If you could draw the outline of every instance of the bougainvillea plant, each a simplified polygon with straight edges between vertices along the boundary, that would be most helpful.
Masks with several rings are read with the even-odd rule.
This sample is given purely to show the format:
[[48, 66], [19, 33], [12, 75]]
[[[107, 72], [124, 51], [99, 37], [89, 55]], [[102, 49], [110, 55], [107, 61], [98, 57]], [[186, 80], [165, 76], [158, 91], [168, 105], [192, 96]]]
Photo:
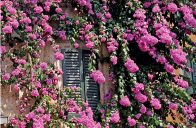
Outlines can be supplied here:
[[[2, 85], [11, 85], [17, 91], [25, 89], [28, 96], [20, 98], [20, 115], [10, 120], [10, 127], [17, 127], [21, 128], [30, 127], [36, 128], [53, 127], [78, 127], [99, 128], [103, 127], [110, 128], [128, 127], [149, 128], [155, 128], [194, 127], [196, 107], [196, 101], [185, 92], [189, 86], [189, 82], [185, 81], [182, 75], [175, 75], [175, 70], [179, 68], [191, 72], [190, 68], [186, 66], [187, 59], [194, 60], [194, 53], [196, 44], [188, 37], [192, 34], [196, 34], [196, 5], [195, 0], [91, 0], [3, 0], [0, 2], [1, 12], [1, 44], [0, 48], [1, 60], [10, 59], [13, 64], [13, 71], [9, 72], [2, 72]], [[104, 74], [96, 68], [96, 59], [100, 57], [100, 47], [106, 47], [110, 60], [110, 68], [112, 85], [115, 89], [104, 97], [108, 100], [107, 104], [100, 106], [99, 110], [101, 121], [94, 120], [92, 111], [88, 104], [77, 98], [70, 98], [78, 88], [76, 87], [66, 87], [60, 88], [57, 86], [59, 79], [63, 72], [51, 63], [41, 62], [40, 55], [44, 47], [48, 46], [52, 47], [54, 54], [54, 58], [59, 61], [63, 60], [64, 56], [60, 51], [61, 47], [55, 41], [57, 38], [71, 42], [74, 47], [78, 48], [80, 44], [78, 42], [83, 42], [85, 47], [92, 51], [92, 58], [89, 65], [90, 75], [97, 83], [102, 84], [105, 82]], [[180, 113], [183, 119], [182, 123], [173, 123], [166, 120], [167, 115], [175, 111]], [[65, 10], [68, 7], [73, 9], [78, 14], [77, 17], [70, 17]], [[67, 118], [68, 113], [80, 114], [70, 119]]]

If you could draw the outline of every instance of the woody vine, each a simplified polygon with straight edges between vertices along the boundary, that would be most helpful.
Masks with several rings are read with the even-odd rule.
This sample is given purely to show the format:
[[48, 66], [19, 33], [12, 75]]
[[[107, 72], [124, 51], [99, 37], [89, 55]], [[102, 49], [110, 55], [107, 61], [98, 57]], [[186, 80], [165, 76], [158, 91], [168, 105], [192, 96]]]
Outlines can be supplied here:
[[[182, 69], [191, 72], [192, 70], [186, 66], [187, 59], [194, 61], [195, 43], [188, 37], [192, 34], [196, 34], [195, 4], [195, 0], [146, 0], [60, 0], [4, 0], [0, 2], [1, 10], [1, 41], [0, 52], [2, 61], [9, 59], [13, 64], [13, 71], [9, 72], [3, 72], [1, 84], [4, 86], [12, 85], [16, 92], [23, 89], [27, 90], [27, 96], [21, 98], [19, 107], [20, 115], [12, 119], [9, 127], [17, 127], [21, 128], [30, 127], [36, 128], [68, 126], [69, 127], [86, 127], [90, 128], [101, 127], [111, 128], [126, 127], [150, 128], [159, 127], [167, 128], [195, 126], [195, 121], [196, 101], [186, 93], [186, 89], [193, 83], [189, 80], [185, 80], [183, 75], [178, 76], [174, 73], [175, 69]], [[92, 51], [91, 61], [89, 64], [90, 76], [99, 84], [104, 84], [105, 80], [104, 74], [95, 67], [96, 61], [100, 56], [100, 46], [106, 47], [109, 56], [112, 87], [116, 88], [104, 97], [108, 101], [106, 105], [101, 105], [98, 109], [98, 114], [101, 120], [96, 122], [93, 117], [93, 113], [88, 104], [75, 98], [69, 98], [80, 88], [76, 87], [64, 87], [63, 89], [58, 87], [59, 76], [63, 75], [63, 71], [52, 64], [40, 61], [40, 55], [44, 47], [48, 46], [52, 47], [54, 54], [54, 58], [58, 61], [63, 60], [64, 56], [60, 51], [61, 47], [54, 41], [58, 39], [71, 42], [74, 48], [78, 49], [80, 44], [79, 42], [83, 42], [86, 48]], [[166, 120], [167, 115], [173, 111], [176, 111], [182, 115], [184, 121], [181, 123], [173, 123]], [[70, 6], [79, 16], [72, 18], [64, 10]], [[70, 113], [75, 113], [81, 116], [70, 119], [66, 116]]]

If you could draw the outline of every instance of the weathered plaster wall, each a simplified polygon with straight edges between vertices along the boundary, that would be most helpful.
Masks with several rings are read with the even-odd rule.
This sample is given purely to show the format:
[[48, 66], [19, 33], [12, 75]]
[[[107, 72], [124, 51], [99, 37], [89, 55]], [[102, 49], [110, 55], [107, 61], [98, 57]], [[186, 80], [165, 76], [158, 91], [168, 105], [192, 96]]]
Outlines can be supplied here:
[[[1, 85], [1, 95], [0, 93], [1, 100], [0, 109], [1, 115], [5, 116], [10, 118], [18, 114], [18, 109], [17, 107], [18, 103], [18, 99], [24, 95], [25, 94], [23, 90], [18, 93], [14, 91], [12, 86], [10, 85]], [[53, 52], [51, 47], [49, 46], [47, 46], [40, 51], [42, 51], [41, 55], [40, 60], [43, 61], [50, 63], [53, 63], [61, 69], [63, 67], [61, 67], [62, 65], [60, 61], [56, 61], [53, 56]], [[2, 61], [0, 66], [1, 70], [1, 72], [11, 72], [13, 68], [12, 63], [9, 59], [5, 59], [7, 60]], [[100, 100], [103, 104], [104, 102], [104, 96], [108, 91], [108, 89], [110, 89], [108, 81], [106, 81], [106, 83], [105, 84], [100, 86]], [[109, 65], [107, 64], [99, 64], [99, 68], [103, 71], [106, 77], [106, 79], [108, 79], [109, 73], [108, 75], [109, 69]], [[65, 8], [64, 10], [68, 15], [70, 17], [76, 17], [78, 16], [76, 10], [72, 8]], [[69, 42], [64, 41], [56, 40], [62, 49], [63, 48], [73, 48]], [[58, 84], [59, 87], [62, 87], [63, 83], [62, 78], [60, 78], [60, 80]], [[106, 55], [106, 49], [102, 49], [103, 53], [103, 55]], [[80, 48], [84, 48], [84, 44], [82, 43], [81, 42]], [[63, 3], [62, 6], [64, 6]], [[56, 23], [55, 25], [57, 25]], [[17, 45], [16, 47], [18, 47]]]
[[[10, 85], [2, 85], [1, 88], [1, 104], [0, 109], [1, 113], [3, 116], [12, 117], [18, 114], [18, 110], [17, 105], [18, 101], [17, 100], [25, 94], [23, 93], [25, 92], [21, 91], [18, 93], [14, 91], [12, 86]], [[105, 84], [100, 86], [100, 99], [101, 103], [104, 103], [104, 95], [109, 92], [107, 91], [111, 88], [108, 80], [109, 74], [109, 65], [106, 63], [101, 64], [100, 62], [99, 67], [99, 69], [102, 70], [106, 78], [106, 82]], [[51, 46], [46, 46], [46, 47], [42, 49], [40, 60], [49, 63], [54, 64], [60, 69], [62, 69], [62, 65], [61, 61], [57, 61], [54, 59], [53, 52]], [[2, 72], [11, 72], [12, 68], [12, 62], [8, 61], [10, 60], [7, 60], [3, 61], [1, 66], [2, 70]], [[60, 45], [60, 48], [64, 49], [65, 48], [73, 48], [69, 42], [57, 40], [58, 45]], [[58, 84], [59, 88], [63, 86], [63, 81], [61, 77], [60, 80]], [[103, 47], [102, 49], [103, 53], [103, 56], [107, 56], [106, 51]], [[81, 42], [80, 47], [80, 49], [85, 49], [83, 44]]]
[[[17, 104], [17, 100], [19, 97], [19, 93], [16, 93], [14, 90], [12, 85], [0, 85], [1, 86], [0, 89], [0, 95], [1, 99], [0, 100], [1, 100], [0, 105], [0, 112], [1, 112], [0, 116], [3, 116], [12, 117], [16, 114], [18, 113]], [[2, 61], [0, 58], [0, 71], [3, 72], [11, 72], [13, 68], [12, 62], [8, 59], [6, 58]], [[16, 48], [21, 47], [18, 45], [16, 45]]]

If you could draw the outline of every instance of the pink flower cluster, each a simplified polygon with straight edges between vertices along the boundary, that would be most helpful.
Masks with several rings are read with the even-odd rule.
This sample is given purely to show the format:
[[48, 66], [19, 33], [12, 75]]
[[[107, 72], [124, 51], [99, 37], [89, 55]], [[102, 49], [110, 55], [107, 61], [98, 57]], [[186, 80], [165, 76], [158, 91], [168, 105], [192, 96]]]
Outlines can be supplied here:
[[134, 88], [132, 89], [133, 93], [137, 93], [144, 90], [144, 84], [140, 83], [136, 83]]
[[130, 117], [128, 117], [127, 120], [129, 124], [129, 126], [133, 127], [134, 126], [136, 125], [136, 120]]
[[127, 30], [126, 33], [123, 34], [123, 38], [127, 40], [128, 41], [132, 41], [134, 39], [134, 35], [130, 33], [130, 30]]
[[30, 112], [24, 116], [24, 119], [20, 120], [19, 120], [15, 118], [12, 119], [11, 122], [12, 125], [20, 128], [26, 128], [26, 125], [30, 123], [31, 121], [32, 125], [33, 123], [32, 128], [44, 128], [45, 124], [49, 122], [50, 120], [51, 122], [51, 116], [50, 114], [46, 114], [44, 109], [45, 108], [39, 107], [35, 110]]
[[54, 55], [55, 59], [58, 60], [63, 60], [64, 59], [64, 55], [62, 53], [58, 52], [57, 51]]
[[179, 106], [175, 103], [170, 103], [169, 105], [169, 109], [174, 110], [176, 110], [178, 107]]
[[118, 58], [116, 56], [112, 56], [111, 59], [112, 64], [114, 65], [118, 64], [117, 63]]
[[39, 93], [37, 89], [33, 90], [32, 89], [31, 94], [34, 98], [35, 97], [39, 96]]
[[114, 38], [110, 38], [110, 39], [107, 43], [107, 49], [109, 53], [115, 52], [118, 48], [119, 44], [118, 43]]
[[185, 88], [185, 89], [189, 87], [189, 86], [188, 82], [183, 80], [184, 79], [179, 79], [175, 78], [175, 82], [178, 83], [176, 84], [183, 88]]
[[154, 109], [160, 110], [158, 109], [161, 109], [161, 105], [159, 100], [155, 98], [154, 98], [150, 101], [151, 105], [152, 107], [153, 105]]
[[157, 13], [161, 11], [161, 10], [158, 4], [154, 5], [154, 7], [152, 8], [152, 12]]
[[69, 100], [66, 100], [66, 105], [68, 106], [67, 109], [68, 112], [73, 112], [77, 113], [81, 111], [83, 109], [79, 106], [78, 105], [75, 100], [71, 99], [67, 99]]
[[132, 73], [136, 73], [139, 69], [139, 67], [135, 64], [137, 63], [133, 63], [135, 62], [129, 58], [128, 58], [125, 64], [124, 64], [128, 71]]
[[92, 73], [90, 75], [90, 77], [92, 77], [94, 81], [100, 84], [106, 83], [105, 82], [105, 78], [102, 72], [98, 70], [96, 70], [92, 71]]
[[146, 98], [148, 97], [140, 92], [139, 92], [135, 94], [135, 98], [138, 102], [142, 103], [146, 102], [148, 98]]
[[93, 113], [90, 107], [87, 107], [85, 111], [82, 111], [78, 114], [80, 114], [80, 117], [76, 119], [75, 120], [76, 123], [80, 125], [85, 126], [87, 128], [101, 128], [101, 126], [99, 122], [98, 124], [95, 120], [94, 122], [93, 116]]
[[128, 107], [132, 104], [131, 103], [128, 97], [128, 96], [125, 96], [121, 98], [119, 102], [122, 106], [127, 107]]
[[145, 112], [146, 114], [147, 109], [142, 103], [140, 110], [140, 113], [144, 114]]
[[186, 53], [181, 50], [183, 49], [172, 49], [171, 51], [170, 49], [170, 54], [174, 62], [174, 63], [178, 64], [178, 65], [187, 63], [186, 55], [188, 55]]
[[193, 14], [193, 12], [191, 8], [186, 5], [182, 6], [179, 10], [184, 14], [183, 20], [184, 19], [186, 24], [194, 28], [196, 27], [196, 20]]
[[151, 49], [149, 48], [157, 44], [158, 43], [158, 39], [155, 37], [149, 34], [145, 34], [147, 35], [142, 36], [138, 42], [139, 47], [141, 51], [146, 52], [144, 51], [148, 51]]
[[2, 54], [6, 53], [6, 47], [4, 46], [0, 46], [0, 54]]
[[111, 116], [109, 120], [111, 121], [109, 122], [115, 124], [118, 123], [120, 120], [120, 116], [118, 111], [115, 111], [115, 112], [111, 114]]
[[174, 74], [174, 70], [175, 70], [173, 66], [168, 63], [167, 62], [164, 66], [165, 69], [168, 73], [173, 74]]
[[102, 7], [100, 11], [101, 12], [96, 13], [97, 18], [99, 19], [103, 22], [107, 22], [108, 20], [112, 18], [112, 16], [110, 12], [109, 13], [109, 8], [106, 1], [103, 1]]
[[85, 7], [88, 11], [89, 14], [93, 14], [94, 13], [92, 9], [92, 5], [89, 0], [73, 0], [76, 1], [81, 7]]
[[5, 81], [10, 79], [10, 74], [8, 73], [6, 73], [2, 75], [2, 79], [5, 80]]
[[175, 13], [176, 12], [178, 8], [176, 4], [174, 3], [169, 3], [167, 7], [167, 8], [171, 13]]
[[187, 105], [182, 108], [183, 112], [187, 117], [188, 119], [193, 120], [195, 119], [196, 103], [196, 101], [194, 100], [192, 100], [190, 105]]
[[59, 31], [58, 34], [60, 39], [62, 40], [66, 40], [66, 35], [65, 31]]
[[162, 42], [164, 44], [168, 45], [172, 44], [173, 40], [171, 36], [170, 37], [171, 33], [169, 29], [166, 25], [163, 25], [159, 23], [156, 24], [153, 25], [155, 26], [153, 26], [156, 31], [156, 34], [159, 38], [161, 43]]
[[4, 26], [6, 27], [2, 28], [2, 32], [6, 34], [10, 34], [14, 31], [13, 30], [12, 26]]
[[48, 66], [46, 62], [42, 62], [41, 64], [40, 62], [40, 67], [42, 70], [46, 70], [47, 66]]

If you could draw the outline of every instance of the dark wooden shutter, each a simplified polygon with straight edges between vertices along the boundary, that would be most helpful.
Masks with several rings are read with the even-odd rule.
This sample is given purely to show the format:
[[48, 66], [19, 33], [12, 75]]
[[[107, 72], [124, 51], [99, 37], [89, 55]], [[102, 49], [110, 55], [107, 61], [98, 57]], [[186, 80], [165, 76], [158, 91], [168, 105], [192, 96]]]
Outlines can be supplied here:
[[[80, 51], [72, 49], [63, 49], [62, 52], [64, 55], [64, 59], [62, 63], [62, 68], [64, 73], [63, 76], [63, 80], [64, 86], [74, 86], [81, 87], [82, 89], [81, 82], [82, 75], [81, 68], [81, 60], [82, 62]], [[81, 97], [82, 95], [83, 97], [83, 93], [80, 91], [76, 93]]]
[[[91, 78], [90, 77], [90, 73], [88, 69], [88, 66], [90, 58], [91, 52], [86, 50], [65, 49], [63, 49], [62, 52], [64, 55], [64, 59], [62, 63], [62, 68], [64, 73], [63, 76], [63, 82], [65, 86], [76, 86], [81, 87], [81, 91], [76, 93], [86, 101], [88, 101], [89, 104], [93, 111], [95, 111], [97, 106], [99, 102], [99, 87], [97, 83]], [[73, 97], [75, 97], [74, 95]]]
[[89, 104], [93, 111], [95, 111], [97, 106], [99, 102], [99, 87], [97, 83], [90, 77], [90, 73], [88, 69], [88, 66], [90, 58], [91, 53], [88, 51], [84, 51], [83, 49], [83, 66], [84, 80], [85, 90], [86, 102], [87, 100]]
[[191, 62], [191, 67], [193, 71], [192, 74], [192, 80], [195, 84], [196, 82], [196, 62], [191, 61], [193, 62]]

